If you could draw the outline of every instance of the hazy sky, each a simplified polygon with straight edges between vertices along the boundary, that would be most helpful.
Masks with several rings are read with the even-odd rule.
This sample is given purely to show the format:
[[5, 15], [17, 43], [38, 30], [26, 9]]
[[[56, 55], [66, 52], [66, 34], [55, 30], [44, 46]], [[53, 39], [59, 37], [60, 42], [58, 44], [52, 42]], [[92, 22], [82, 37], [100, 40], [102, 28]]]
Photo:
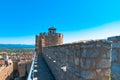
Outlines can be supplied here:
[[92, 39], [107, 38], [105, 37], [111, 36], [120, 35], [120, 0], [0, 0], [0, 43], [29, 44], [34, 44], [35, 39], [34, 38], [35, 35], [40, 33], [41, 32], [47, 32], [48, 27], [54, 26], [57, 28], [57, 32], [65, 34], [64, 35], [64, 41], [67, 42], [77, 41], [81, 40]]

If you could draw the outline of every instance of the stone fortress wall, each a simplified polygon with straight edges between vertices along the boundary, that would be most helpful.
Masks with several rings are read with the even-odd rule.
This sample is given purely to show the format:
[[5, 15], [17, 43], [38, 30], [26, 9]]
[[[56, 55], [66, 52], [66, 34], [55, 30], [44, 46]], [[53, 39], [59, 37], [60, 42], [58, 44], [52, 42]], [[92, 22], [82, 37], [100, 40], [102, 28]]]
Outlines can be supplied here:
[[0, 72], [0, 80], [10, 80], [11, 78], [11, 77], [13, 70], [13, 64], [12, 64], [10, 65], [9, 65], [6, 67], [1, 71]]
[[26, 76], [26, 72], [28, 75], [29, 73], [32, 61], [25, 61], [27, 62], [23, 61], [25, 62], [20, 62], [18, 63], [18, 67], [19, 77], [23, 77]]
[[112, 47], [111, 60], [111, 74], [112, 80], [120, 80], [120, 36], [116, 36], [114, 37], [110, 37], [109, 36], [108, 41], [112, 41]]
[[111, 47], [111, 43], [107, 41], [104, 41], [100, 40], [98, 41], [92, 41], [82, 42], [67, 44], [56, 46], [43, 47], [43, 56], [45, 60], [49, 66], [52, 72], [56, 79], [57, 80], [109, 80], [110, 76], [110, 68], [111, 64], [110, 57]]
[[[52, 72], [55, 77], [56, 80], [120, 80], [120, 43], [120, 36], [110, 37], [109, 36], [108, 40], [99, 40], [83, 41], [75, 43], [63, 44], [63, 36], [60, 38], [61, 42], [60, 44], [54, 43], [55, 40], [53, 40], [46, 38], [47, 40], [40, 38], [42, 36], [37, 36], [36, 45], [36, 51], [38, 54], [43, 56], [45, 60]], [[47, 45], [47, 43], [48, 41], [51, 44]], [[52, 42], [53, 43], [55, 44], [53, 46]], [[46, 40], [47, 42], [45, 42]]]
[[12, 62], [11, 61], [11, 65], [9, 65], [3, 69], [2, 70], [1, 72], [0, 70], [0, 80], [10, 80], [16, 77], [13, 76], [18, 75], [15, 73], [14, 75], [14, 71], [17, 70], [18, 70], [18, 74], [19, 77], [23, 77], [26, 76], [26, 73], [29, 74], [30, 69], [32, 61], [28, 61], [24, 62], [26, 61], [22, 62], [16, 62], [18, 61], [14, 62], [16, 61]]

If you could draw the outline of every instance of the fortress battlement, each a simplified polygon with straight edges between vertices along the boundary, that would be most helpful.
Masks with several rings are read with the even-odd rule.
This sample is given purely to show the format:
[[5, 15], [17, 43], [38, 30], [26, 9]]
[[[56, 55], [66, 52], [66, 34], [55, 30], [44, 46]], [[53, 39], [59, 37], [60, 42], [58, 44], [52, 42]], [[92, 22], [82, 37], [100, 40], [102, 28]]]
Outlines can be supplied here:
[[37, 55], [41, 55], [45, 60], [54, 76], [56, 80], [111, 80], [111, 78], [117, 80], [119, 80], [120, 79], [120, 75], [118, 75], [120, 70], [120, 36], [115, 36], [106, 38], [106, 39], [88, 40], [83, 40], [75, 42], [63, 44], [63, 34], [59, 33], [56, 33], [56, 28], [52, 27], [48, 29], [49, 31], [48, 33], [42, 32], [44, 33], [40, 33], [40, 35], [36, 36], [36, 51]]
[[63, 35], [64, 34], [58, 33], [51, 33], [47, 32], [49, 33], [44, 32], [42, 33], [40, 33], [39, 36], [44, 37], [48, 37], [52, 36], [57, 37], [61, 37], [62, 39]]
[[41, 49], [44, 45], [44, 47], [47, 46], [59, 45], [63, 44], [63, 34], [59, 33], [56, 32], [56, 28], [52, 27], [50, 27], [49, 29], [48, 27], [48, 32], [46, 33], [47, 32], [43, 32], [38, 35], [36, 35], [36, 47], [37, 49], [35, 50], [38, 50], [38, 53], [42, 53], [42, 49]]

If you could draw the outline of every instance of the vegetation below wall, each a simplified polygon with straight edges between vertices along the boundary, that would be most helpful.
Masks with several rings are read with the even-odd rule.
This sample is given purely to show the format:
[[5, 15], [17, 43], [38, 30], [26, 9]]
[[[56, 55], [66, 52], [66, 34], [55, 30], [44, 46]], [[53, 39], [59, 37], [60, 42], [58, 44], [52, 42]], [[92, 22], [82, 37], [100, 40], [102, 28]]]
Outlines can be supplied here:
[[34, 48], [0, 48], [0, 52], [4, 52], [13, 53], [20, 52], [25, 53], [26, 52], [30, 52], [34, 51]]

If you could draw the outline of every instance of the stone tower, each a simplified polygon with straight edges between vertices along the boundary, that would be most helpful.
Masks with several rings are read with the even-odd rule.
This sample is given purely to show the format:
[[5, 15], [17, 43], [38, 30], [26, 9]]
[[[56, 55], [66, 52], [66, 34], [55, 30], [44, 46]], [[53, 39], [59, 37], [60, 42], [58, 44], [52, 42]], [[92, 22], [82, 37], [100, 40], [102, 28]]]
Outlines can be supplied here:
[[63, 44], [63, 35], [60, 33], [56, 33], [56, 28], [52, 27], [48, 28], [48, 33], [43, 32], [45, 33], [40, 33], [40, 34], [36, 36], [36, 51], [38, 54], [42, 54], [42, 47], [51, 46]]

